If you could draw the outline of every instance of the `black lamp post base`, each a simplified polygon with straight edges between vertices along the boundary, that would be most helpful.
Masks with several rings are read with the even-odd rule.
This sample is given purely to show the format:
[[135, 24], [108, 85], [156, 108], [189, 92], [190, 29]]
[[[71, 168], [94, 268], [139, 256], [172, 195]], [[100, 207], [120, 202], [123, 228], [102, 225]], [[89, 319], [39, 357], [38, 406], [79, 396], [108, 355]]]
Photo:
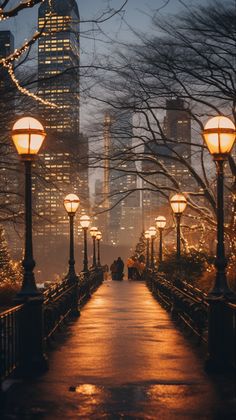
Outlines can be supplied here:
[[65, 278], [66, 278], [69, 284], [73, 284], [77, 282], [78, 279], [76, 274], [75, 271], [71, 272], [73, 271], [69, 271]]
[[22, 376], [30, 377], [45, 372], [48, 368], [48, 363], [47, 358], [44, 352], [44, 343], [43, 320], [43, 295], [29, 298], [24, 300], [24, 306], [21, 313], [20, 320], [19, 334], [20, 346], [20, 364], [18, 367], [18, 373]]
[[222, 297], [226, 298], [227, 300], [230, 299], [231, 301], [231, 299], [235, 300], [236, 299], [236, 295], [235, 292], [230, 289], [228, 285], [225, 273], [224, 273], [221, 272], [216, 274], [215, 284], [212, 289], [212, 290], [209, 291], [207, 298], [210, 299], [214, 299]]
[[41, 291], [37, 289], [35, 290], [25, 288], [25, 289], [20, 290], [16, 295], [14, 299], [14, 303], [19, 304], [25, 303], [27, 301], [32, 299], [36, 299], [38, 301], [42, 304], [44, 300], [44, 297]]
[[42, 291], [36, 290], [35, 291], [26, 289], [24, 290], [22, 290], [17, 293], [14, 299], [14, 302], [23, 302], [28, 298], [41, 298], [41, 296], [43, 301], [43, 296], [41, 292]]
[[207, 298], [207, 300], [216, 300], [220, 298], [224, 298], [228, 300], [232, 300], [235, 301], [236, 299], [236, 293], [229, 288], [228, 289], [214, 288], [208, 293]]

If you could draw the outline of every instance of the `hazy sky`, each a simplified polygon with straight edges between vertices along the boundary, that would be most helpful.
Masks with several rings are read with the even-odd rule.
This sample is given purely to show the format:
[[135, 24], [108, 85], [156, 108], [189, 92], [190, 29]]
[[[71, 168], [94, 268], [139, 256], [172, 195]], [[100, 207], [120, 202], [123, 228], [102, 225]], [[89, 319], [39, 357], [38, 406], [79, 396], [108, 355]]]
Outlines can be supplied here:
[[[149, 31], [151, 18], [156, 10], [160, 9], [162, 13], [175, 13], [183, 7], [180, 0], [128, 0], [128, 3], [125, 7], [124, 19], [122, 22], [119, 16], [115, 16], [108, 22], [102, 25], [102, 29], [108, 34], [116, 38], [122, 35], [127, 41], [131, 36], [131, 32], [128, 27], [129, 25], [143, 32]], [[17, 17], [0, 24], [0, 29], [11, 29], [15, 36], [15, 45], [18, 46], [22, 40], [29, 37], [37, 27], [37, 6], [32, 9], [29, 9], [20, 13]], [[103, 10], [107, 8], [108, 5], [113, 8], [119, 8], [123, 2], [122, 0], [76, 0], [80, 11], [81, 20], [86, 20], [93, 19], [99, 16]], [[188, 6], [191, 4], [203, 4], [209, 2], [206, 0], [184, 0]], [[81, 38], [82, 48], [87, 45], [87, 41]], [[85, 30], [86, 24], [81, 24], [81, 31]], [[12, 3], [18, 3], [20, 0], [12, 0]]]
[[[120, 16], [115, 16], [110, 20], [101, 26], [104, 36], [99, 35], [96, 40], [89, 40], [83, 35], [88, 27], [91, 29], [91, 24], [81, 24], [81, 63], [90, 59], [94, 52], [103, 52], [106, 45], [104, 42], [107, 36], [115, 40], [123, 40], [128, 41], [132, 40], [134, 36], [130, 27], [139, 32], [146, 33], [152, 31], [151, 18], [158, 8], [162, 14], [174, 14], [181, 11], [183, 7], [180, 0], [128, 0], [122, 20]], [[37, 29], [37, 7], [32, 8], [21, 13], [16, 17], [0, 24], [0, 29], [9, 29], [13, 32], [15, 39], [15, 46], [18, 47], [24, 39], [28, 39]], [[109, 6], [118, 10], [123, 3], [123, 0], [77, 0], [80, 13], [81, 21], [95, 19]], [[208, 3], [208, 0], [183, 0], [187, 6], [192, 4], [201, 6]], [[83, 118], [84, 108], [82, 102], [81, 104], [81, 120], [86, 120]], [[20, 0], [12, 0], [12, 3], [19, 3]], [[36, 48], [34, 48], [34, 56], [37, 57]], [[36, 59], [34, 64], [37, 65]]]

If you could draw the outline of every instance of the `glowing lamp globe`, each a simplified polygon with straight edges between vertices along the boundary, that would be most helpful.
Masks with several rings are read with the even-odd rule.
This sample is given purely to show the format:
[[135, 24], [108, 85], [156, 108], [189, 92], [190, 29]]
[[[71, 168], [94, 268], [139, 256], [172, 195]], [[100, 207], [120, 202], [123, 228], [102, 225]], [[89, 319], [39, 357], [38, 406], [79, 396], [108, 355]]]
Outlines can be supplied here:
[[64, 205], [65, 209], [66, 210], [68, 214], [75, 214], [79, 206], [80, 201], [78, 196], [74, 194], [69, 194], [65, 197], [64, 201]]
[[180, 194], [176, 194], [170, 198], [170, 204], [174, 213], [177, 214], [182, 214], [185, 209], [187, 205], [187, 201], [184, 195]]
[[32, 117], [23, 117], [18, 120], [14, 125], [12, 131], [12, 136], [13, 142], [19, 155], [26, 159], [32, 157], [38, 153], [40, 149], [45, 138], [46, 134], [42, 125], [38, 120]]
[[87, 215], [82, 215], [80, 218], [80, 226], [81, 224], [82, 228], [86, 228], [85, 229], [89, 227], [91, 220], [89, 216]]
[[90, 230], [90, 234], [92, 238], [96, 238], [98, 230], [98, 228], [96, 227], [91, 227]]
[[96, 236], [97, 240], [100, 240], [102, 237], [102, 235], [100, 231], [98, 231]]
[[231, 119], [223, 116], [217, 116], [208, 120], [204, 128], [203, 133], [203, 137], [210, 153], [217, 159], [226, 157], [230, 152], [234, 144], [236, 133], [234, 124]]
[[148, 230], [144, 232], [146, 233], [144, 234], [145, 238], [146, 239], [150, 239], [150, 234]]
[[156, 225], [158, 229], [164, 229], [166, 225], [166, 218], [163, 216], [159, 216], [154, 220], [156, 221]]
[[149, 234], [151, 238], [156, 236], [156, 228], [153, 226], [152, 225], [149, 229]]

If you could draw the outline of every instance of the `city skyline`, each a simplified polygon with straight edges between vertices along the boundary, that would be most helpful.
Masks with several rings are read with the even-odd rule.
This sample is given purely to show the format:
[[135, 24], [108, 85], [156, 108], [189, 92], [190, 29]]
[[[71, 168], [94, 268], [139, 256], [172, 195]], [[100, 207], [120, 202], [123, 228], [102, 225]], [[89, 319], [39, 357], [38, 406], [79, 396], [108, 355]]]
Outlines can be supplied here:
[[[120, 82], [116, 84], [116, 89], [118, 89], [118, 93], [112, 105], [115, 108], [117, 105], [118, 107], [117, 115], [118, 114], [117, 122], [125, 109], [126, 109], [127, 112], [133, 112], [133, 108], [134, 110], [135, 119], [138, 114], [139, 114], [140, 111], [138, 106], [138, 102], [136, 103], [135, 104], [136, 97], [139, 101], [138, 94], [141, 98], [145, 100], [145, 92], [146, 86], [148, 90], [151, 89], [150, 92], [152, 96], [153, 93], [154, 97], [156, 95], [155, 99], [146, 105], [148, 105], [146, 109], [148, 110], [144, 109], [144, 113], [146, 113], [146, 117], [148, 121], [146, 126], [144, 126], [143, 123], [144, 120], [140, 119], [140, 124], [134, 122], [133, 121], [131, 125], [135, 126], [136, 125], [135, 129], [138, 129], [143, 125], [142, 132], [140, 134], [140, 141], [144, 144], [145, 142], [145, 147], [149, 148], [151, 144], [152, 140], [155, 142], [159, 137], [161, 141], [166, 135], [169, 140], [169, 142], [172, 141], [177, 142], [179, 141], [178, 136], [178, 131], [180, 132], [182, 129], [185, 122], [181, 116], [181, 114], [177, 121], [178, 129], [177, 131], [175, 128], [175, 122], [171, 120], [170, 113], [171, 109], [170, 108], [168, 112], [168, 104], [171, 101], [177, 100], [179, 96], [181, 102], [181, 95], [178, 94], [178, 89], [174, 89], [168, 90], [167, 88], [165, 92], [161, 92], [161, 87], [159, 86], [165, 86], [164, 84], [157, 86], [157, 91], [156, 89], [156, 85], [146, 85], [144, 90], [142, 90], [142, 84], [139, 83], [140, 78], [135, 81], [135, 77], [136, 77], [131, 67], [128, 68], [127, 74], [128, 76], [129, 84], [125, 82], [127, 81], [124, 79], [124, 85], [122, 79], [123, 75], [118, 73], [120, 72], [117, 70], [118, 79], [116, 79]], [[64, 96], [64, 97], [68, 96], [68, 100], [67, 104], [62, 105], [62, 104], [57, 105], [60, 106], [64, 106], [62, 107], [69, 106], [70, 101], [72, 104], [73, 100], [71, 96], [69, 99], [69, 95], [64, 95], [70, 92], [67, 92], [68, 86], [63, 85], [63, 80], [60, 81], [60, 78], [54, 77], [54, 72], [57, 72], [61, 64], [62, 64], [61, 61], [65, 60], [66, 63], [67, 57], [69, 57], [68, 65], [71, 66], [71, 63], [72, 64], [74, 71], [78, 63], [78, 68], [80, 65], [79, 61], [77, 62], [73, 61], [70, 60], [70, 56], [67, 53], [67, 47], [69, 46], [70, 49], [70, 44], [69, 42], [67, 46], [67, 40], [59, 39], [60, 27], [59, 27], [61, 23], [58, 21], [55, 27], [52, 17], [53, 16], [48, 16], [49, 20], [48, 22], [50, 27], [50, 29], [58, 31], [59, 28], [59, 32], [57, 32], [58, 42], [55, 38], [55, 42], [54, 46], [52, 42], [51, 42], [47, 44], [46, 37], [42, 37], [39, 41], [39, 68], [40, 70], [40, 65], [42, 66], [41, 73], [42, 77], [45, 73], [45, 75], [53, 75], [53, 76], [50, 89], [47, 89], [46, 82], [41, 78], [39, 82], [39, 87], [38, 91], [39, 97], [42, 101], [46, 101], [50, 100], [51, 102], [56, 101], [60, 104], [60, 96], [61, 92]], [[164, 189], [168, 190], [169, 187], [171, 192], [173, 191], [171, 190], [180, 189], [185, 191], [191, 198], [191, 194], [193, 197], [195, 193], [201, 195], [205, 194], [205, 192], [204, 188], [199, 188], [200, 182], [197, 186], [197, 190], [193, 187], [198, 183], [198, 179], [199, 175], [196, 171], [196, 166], [191, 165], [193, 163], [189, 155], [189, 151], [187, 154], [188, 147], [187, 142], [188, 144], [188, 140], [186, 136], [185, 137], [185, 138], [182, 136], [183, 147], [184, 153], [179, 149], [180, 154], [181, 154], [184, 161], [184, 162], [185, 169], [186, 168], [189, 163], [190, 167], [190, 171], [193, 176], [193, 179], [195, 175], [195, 181], [194, 179], [192, 184], [190, 182], [189, 187], [183, 184], [186, 184], [183, 182], [184, 178], [184, 176], [181, 171], [182, 171], [182, 169], [175, 170], [170, 168], [169, 167], [170, 171], [168, 174], [168, 170], [164, 171], [167, 178], [171, 176], [172, 176], [173, 180], [174, 181], [172, 186], [171, 187], [165, 183], [165, 186], [164, 183], [160, 186], [161, 188], [157, 185], [157, 189], [155, 184], [154, 187], [158, 190], [158, 194], [160, 194], [160, 189]], [[116, 144], [115, 147], [119, 150], [120, 156], [123, 161], [123, 162], [117, 171], [118, 177], [117, 177], [119, 180], [119, 174], [120, 170], [124, 170], [125, 168], [129, 166], [130, 172], [130, 174], [126, 177], [130, 179], [135, 175], [131, 173], [134, 172], [137, 167], [136, 162], [136, 157], [138, 157], [139, 163], [144, 159], [145, 159], [145, 155], [143, 158], [136, 150], [133, 154], [128, 151], [129, 148], [133, 147], [133, 137], [136, 138], [136, 132], [135, 135], [132, 129], [132, 135], [131, 132], [128, 136], [128, 130], [126, 130], [126, 132], [127, 138], [125, 138], [127, 149], [122, 147], [121, 137], [120, 139], [119, 138], [119, 136], [122, 137], [123, 133], [121, 132], [125, 130], [125, 126], [121, 127], [121, 125], [118, 129], [119, 133], [118, 132], [118, 140], [120, 140], [120, 143], [119, 141], [117, 142], [121, 144]], [[76, 124], [73, 124], [71, 119], [71, 121], [68, 120], [73, 117], [73, 113], [77, 111], [75, 110], [78, 109], [78, 111], [80, 107], [80, 103], [78, 100], [77, 106], [75, 102], [73, 103], [74, 105], [72, 111], [68, 117], [65, 118], [69, 118], [68, 119], [67, 121], [63, 119], [63, 113], [64, 111], [62, 109], [61, 114], [56, 106], [54, 110], [53, 105], [54, 107], [53, 103], [50, 111], [49, 112], [50, 123], [46, 124], [45, 123], [45, 127], [48, 132], [48, 138], [49, 140], [53, 130], [57, 129], [58, 133], [62, 132], [64, 133], [63, 135], [65, 139], [65, 136], [71, 133], [71, 131], [67, 133], [67, 127], [71, 128], [69, 129], [74, 129], [75, 127], [76, 136], [78, 136], [78, 130], [76, 129], [76, 125], [79, 118], [78, 116], [76, 119]], [[41, 197], [41, 191], [40, 193], [39, 191], [38, 200], [42, 199], [42, 200], [43, 205], [48, 205], [48, 208], [50, 208], [49, 212], [41, 212], [40, 216], [51, 216], [51, 213], [55, 207], [59, 206], [59, 201], [61, 202], [55, 194], [55, 199], [52, 200], [47, 197], [46, 196], [44, 192]], [[97, 86], [98, 84], [98, 88], [102, 89], [100, 91], [105, 87], [107, 87], [107, 93], [109, 96], [109, 89], [112, 88], [112, 84], [113, 82], [112, 78], [109, 78], [109, 72], [105, 73], [104, 74], [104, 78], [100, 86], [99, 85], [99, 77], [102, 76], [98, 73], [98, 69], [94, 69], [97, 71], [95, 72], [90, 74], [90, 79], [93, 84], [93, 75], [94, 76], [98, 76], [94, 78], [96, 82], [98, 81]], [[102, 111], [100, 107], [98, 106], [96, 116], [91, 113], [92, 114], [88, 116], [95, 121], [95, 123], [92, 127], [92, 129], [96, 130], [95, 136], [96, 134], [98, 138], [95, 138], [95, 143], [97, 140], [97, 144], [99, 148], [99, 146], [99, 136], [102, 136], [102, 129], [100, 131], [98, 130], [96, 125], [96, 121], [100, 120], [100, 129], [101, 127], [102, 128], [103, 122]], [[148, 65], [153, 69], [151, 70], [156, 71], [156, 64], [159, 62], [156, 59], [145, 63], [145, 54], [144, 57], [144, 63], [145, 65], [143, 67], [143, 61], [138, 59], [138, 61], [136, 62], [138, 66], [141, 66], [137, 69], [142, 73], [139, 74], [142, 74], [144, 68], [148, 75], [149, 68], [146, 66], [148, 62]], [[47, 156], [48, 164], [48, 169], [52, 169], [51, 174], [52, 176], [56, 175], [56, 171], [54, 171], [54, 169], [56, 162], [52, 161], [52, 166], [49, 162], [53, 156]], [[136, 59], [135, 54], [137, 54], [137, 58], [142, 57], [143, 51], [144, 51], [142, 47], [140, 48], [139, 44], [138, 43], [136, 47], [136, 52], [134, 49], [134, 59]], [[194, 142], [194, 146], [192, 147], [198, 148], [198, 152], [200, 152], [201, 148], [202, 148], [201, 141], [198, 137], [196, 142], [196, 137], [195, 135]], [[65, 181], [67, 177], [68, 184], [69, 184], [73, 185], [73, 181], [69, 180], [68, 176], [67, 176], [66, 172], [68, 168], [65, 166], [63, 169], [63, 174]], [[74, 75], [76, 75], [76, 71], [73, 76], [73, 73], [71, 75], [76, 81], [73, 90], [75, 94], [75, 98], [76, 96], [76, 91], [77, 87], [80, 83], [78, 79], [77, 81], [75, 76]], [[44, 119], [46, 119], [46, 114], [45, 116], [43, 115], [44, 109], [42, 105], [39, 100], [38, 110], [39, 109], [43, 111], [41, 112], [40, 112]], [[160, 157], [160, 148], [156, 151], [155, 151], [154, 155], [156, 155], [157, 160], [159, 156], [159, 164], [162, 164]], [[97, 103], [99, 106], [99, 101], [104, 99], [106, 104], [104, 108], [106, 109], [107, 104], [106, 103], [106, 99], [105, 95], [97, 98]], [[150, 116], [150, 112], [148, 115], [149, 110], [148, 112], [150, 106], [153, 107], [154, 112], [151, 120]], [[118, 194], [122, 194], [126, 191], [121, 189], [123, 188], [120, 184], [120, 188], [119, 192], [116, 187], [115, 189]], [[161, 80], [162, 74], [157, 73], [154, 77], [157, 77], [156, 80]], [[154, 39], [154, 44], [155, 42], [157, 46], [160, 41], [160, 40], [157, 35], [157, 38]], [[129, 97], [130, 96], [134, 102], [130, 107]], [[64, 214], [63, 219], [64, 226], [66, 226], [66, 217]], [[194, 152], [196, 158], [197, 154], [191, 147], [190, 153]], [[112, 151], [113, 156], [111, 156], [111, 160], [113, 158], [114, 159], [115, 150], [112, 150]], [[208, 196], [209, 201], [212, 202], [212, 199], [210, 193]], [[120, 200], [124, 208], [126, 207], [126, 204], [122, 202], [124, 200]], [[113, 206], [115, 198], [113, 194], [112, 202], [112, 206]], [[132, 195], [130, 195], [127, 201], [127, 203], [129, 199], [131, 200], [133, 199]], [[59, 0], [57, 4], [61, 4], [64, 8], [64, 3], [61, 3]], [[78, 25], [78, 15], [76, 15], [75, 22], [76, 20]], [[166, 202], [168, 198], [167, 193], [165, 196], [165, 202]], [[91, 177], [92, 182], [89, 183], [93, 185], [94, 178]], [[152, 44], [149, 45], [147, 50], [152, 48]], [[122, 218], [120, 213], [118, 219], [121, 221]], [[53, 63], [54, 59], [55, 61], [56, 66], [53, 67]], [[62, 163], [68, 166], [66, 160]], [[111, 179], [111, 184], [113, 183], [114, 185], [114, 179]], [[85, 181], [86, 184], [88, 184], [88, 177]], [[163, 117], [165, 116], [165, 121], [163, 125]], [[156, 23], [157, 28], [159, 28], [158, 24], [158, 20]], [[163, 59], [163, 54], [158, 58]], [[211, 175], [210, 173], [206, 175], [208, 175], [210, 180]], [[63, 59], [62, 57], [62, 53], [59, 52], [63, 50]], [[124, 58], [129, 60], [129, 55], [128, 56]], [[133, 85], [132, 86], [133, 80], [136, 85], [137, 86]], [[47, 139], [44, 146], [45, 148], [47, 144]], [[75, 181], [74, 186], [76, 182], [77, 186], [79, 185], [77, 181]], [[116, 71], [116, 68], [111, 67], [112, 69]], [[75, 2], [71, 2], [70, 4], [76, 4]], [[177, 135], [174, 134], [173, 131], [176, 131]], [[52, 146], [53, 144], [53, 140], [50, 142]], [[61, 174], [59, 174], [60, 170], [59, 170], [58, 174], [61, 178]], [[135, 181], [135, 186], [137, 186], [137, 181]], [[84, 192], [84, 188], [80, 188], [82, 189], [80, 190]], [[189, 132], [190, 131], [190, 127], [187, 127]], [[85, 134], [84, 138], [85, 140], [87, 136]], [[145, 130], [146, 132], [146, 141], [145, 138]], [[64, 70], [62, 66], [60, 70]], [[154, 136], [154, 140], [150, 137]], [[59, 144], [57, 142], [56, 149]], [[176, 169], [178, 165], [174, 165]], [[114, 173], [114, 167], [110, 169], [112, 169]], [[46, 178], [46, 182], [50, 180]], [[58, 227], [58, 233], [59, 231], [59, 223], [57, 229]], [[131, 63], [128, 62], [128, 67]], [[188, 172], [184, 169], [183, 173], [184, 172]], [[157, 29], [157, 33], [158, 35], [159, 34], [158, 30]], [[91, 91], [92, 93], [91, 97], [92, 95], [93, 97], [93, 91]], [[121, 98], [120, 103], [119, 102], [119, 98]], [[118, 101], [118, 103], [116, 103], [116, 98]], [[64, 46], [64, 41], [66, 41], [65, 45]], [[196, 122], [197, 121], [195, 117], [195, 124]], [[110, 61], [112, 67], [112, 61]], [[126, 74], [124, 78], [127, 78]], [[146, 80], [144, 80], [144, 83], [146, 83]], [[89, 84], [87, 88], [90, 88]], [[208, 166], [206, 166], [206, 167], [208, 171]], [[142, 176], [141, 172], [139, 176]], [[123, 230], [126, 230], [125, 226]], [[137, 98], [136, 95], [136, 90], [137, 92]], [[181, 130], [180, 130], [180, 126], [182, 127]], [[60, 154], [59, 151], [56, 153]], [[180, 157], [177, 156], [178, 160]], [[131, 46], [130, 48], [129, 46], [130, 50], [131, 52]], [[162, 54], [162, 51], [160, 50], [161, 54]], [[198, 113], [198, 109], [196, 107], [197, 111]], [[167, 110], [165, 115], [165, 110]], [[62, 117], [59, 119], [60, 115]], [[198, 142], [197, 144], [198, 140], [200, 140], [199, 143]], [[132, 187], [132, 182], [130, 184]], [[62, 186], [60, 188], [62, 191]], [[42, 22], [41, 29], [43, 24]], [[148, 60], [150, 59], [147, 56]], [[130, 58], [131, 61], [133, 59], [131, 58]], [[59, 80], [60, 82], [60, 87], [59, 84]], [[160, 93], [160, 98], [159, 95], [159, 91]], [[79, 116], [79, 113], [76, 114]], [[207, 190], [206, 189], [206, 194], [207, 194]], [[94, 83], [95, 87], [96, 83]], [[127, 103], [126, 99], [128, 99]], [[65, 143], [63, 139], [64, 145]], [[90, 139], [90, 143], [91, 145], [91, 141]], [[127, 162], [129, 162], [128, 166]], [[214, 190], [214, 186], [213, 184], [213, 188]], [[138, 200], [139, 202], [140, 204], [140, 200]], [[160, 201], [159, 199], [159, 203], [160, 205]], [[118, 56], [114, 57], [117, 58]], [[61, 158], [63, 155], [62, 153]], [[173, 157], [172, 155], [171, 160]], [[58, 44], [61, 43], [61, 45]], [[165, 76], [166, 75], [162, 76], [165, 77]], [[173, 87], [175, 87], [174, 84]], [[151, 124], [150, 125], [150, 126], [147, 125]], [[187, 136], [190, 137], [190, 136], [191, 135]], [[102, 165], [99, 166], [102, 167]], [[121, 184], [121, 182], [118, 183]], [[129, 207], [128, 204], [127, 207]], [[150, 204], [149, 207], [151, 207]], [[148, 78], [147, 81], [148, 83]], [[41, 94], [41, 99], [40, 97]], [[89, 99], [89, 94], [88, 97]], [[145, 103], [144, 101], [143, 104]], [[143, 113], [143, 108], [142, 111]], [[195, 131], [195, 126], [194, 129]], [[85, 142], [86, 144], [86, 139]], [[87, 145], [85, 148], [86, 149]], [[177, 151], [177, 146], [176, 149]], [[43, 153], [43, 148], [42, 151]], [[102, 154], [102, 149], [101, 152]], [[140, 155], [140, 160], [139, 158]], [[101, 176], [102, 178], [102, 173]], [[199, 202], [200, 204], [200, 199]]]

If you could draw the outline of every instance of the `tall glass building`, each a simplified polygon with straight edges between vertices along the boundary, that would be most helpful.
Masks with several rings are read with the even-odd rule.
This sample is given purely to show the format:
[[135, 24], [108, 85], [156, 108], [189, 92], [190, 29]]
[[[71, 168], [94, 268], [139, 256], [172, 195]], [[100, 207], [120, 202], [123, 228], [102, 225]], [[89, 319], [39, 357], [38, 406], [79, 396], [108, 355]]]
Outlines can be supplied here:
[[[110, 207], [109, 218], [109, 239], [112, 245], [126, 245], [128, 240], [129, 246], [133, 245], [137, 242], [140, 231], [139, 227], [140, 223], [140, 198], [137, 190], [137, 176], [135, 173], [135, 165], [132, 159], [133, 124], [132, 121], [133, 115], [132, 111], [126, 110], [109, 116], [109, 124], [106, 124], [106, 117], [104, 123], [108, 130], [104, 130], [104, 145], [106, 148], [106, 136], [109, 136], [108, 154], [110, 157], [110, 163], [104, 178], [104, 187], [109, 183], [109, 191], [104, 191], [104, 199], [108, 193], [108, 198], [109, 204], [105, 204], [105, 208]], [[133, 170], [133, 174], [128, 171]], [[131, 156], [129, 160], [129, 152]]]
[[[155, 164], [148, 161], [143, 163], [143, 171], [150, 171], [150, 175], [146, 177], [151, 184], [145, 181], [143, 186], [148, 189], [143, 194], [143, 199], [144, 217], [147, 222], [146, 229], [152, 223], [160, 210], [164, 211], [166, 204], [166, 198], [159, 192], [155, 190], [155, 185], [161, 187], [165, 193], [166, 189], [174, 187], [173, 179], [184, 192], [189, 189], [192, 179], [188, 169], [180, 160], [176, 159], [176, 154], [184, 158], [187, 162], [191, 163], [191, 118], [189, 110], [187, 106], [182, 98], [166, 99], [164, 120], [162, 129], [164, 136], [164, 141], [161, 133], [156, 139], [149, 141], [147, 146], [144, 147], [144, 152], [148, 157], [152, 151], [157, 160]], [[163, 174], [164, 171], [168, 172], [168, 176]]]
[[[43, 32], [38, 43], [38, 95], [46, 101], [56, 104], [56, 108], [39, 103], [39, 117], [45, 128], [47, 136], [40, 155], [39, 176], [35, 182], [35, 188], [37, 188], [36, 200], [36, 214], [39, 218], [35, 234], [37, 238], [37, 246], [36, 253], [37, 259], [42, 261], [45, 267], [45, 260], [50, 255], [50, 267], [53, 258], [58, 261], [58, 254], [64, 254], [64, 268], [67, 261], [65, 254], [65, 249], [68, 238], [68, 218], [63, 206], [63, 199], [66, 194], [73, 192], [79, 195], [82, 200], [82, 206], [86, 206], [88, 199], [88, 169], [87, 165], [88, 145], [88, 139], [79, 133], [80, 89], [79, 75], [80, 53], [79, 22], [80, 18], [76, 0], [53, 0], [44, 2], [39, 8], [38, 17], [38, 30]], [[77, 162], [80, 156], [80, 163]], [[58, 272], [60, 268], [58, 264]]]
[[46, 130], [55, 131], [64, 135], [78, 135], [79, 131], [79, 64], [80, 60], [79, 43], [79, 11], [75, 0], [52, 0], [50, 6], [48, 0], [39, 7], [38, 22], [39, 31], [43, 30], [44, 36], [39, 38], [38, 51], [38, 75], [40, 80], [39, 87], [39, 95], [43, 98], [51, 102], [55, 102], [59, 107], [54, 109], [50, 108], [50, 112], [45, 106], [42, 110], [42, 117], [46, 122]]

